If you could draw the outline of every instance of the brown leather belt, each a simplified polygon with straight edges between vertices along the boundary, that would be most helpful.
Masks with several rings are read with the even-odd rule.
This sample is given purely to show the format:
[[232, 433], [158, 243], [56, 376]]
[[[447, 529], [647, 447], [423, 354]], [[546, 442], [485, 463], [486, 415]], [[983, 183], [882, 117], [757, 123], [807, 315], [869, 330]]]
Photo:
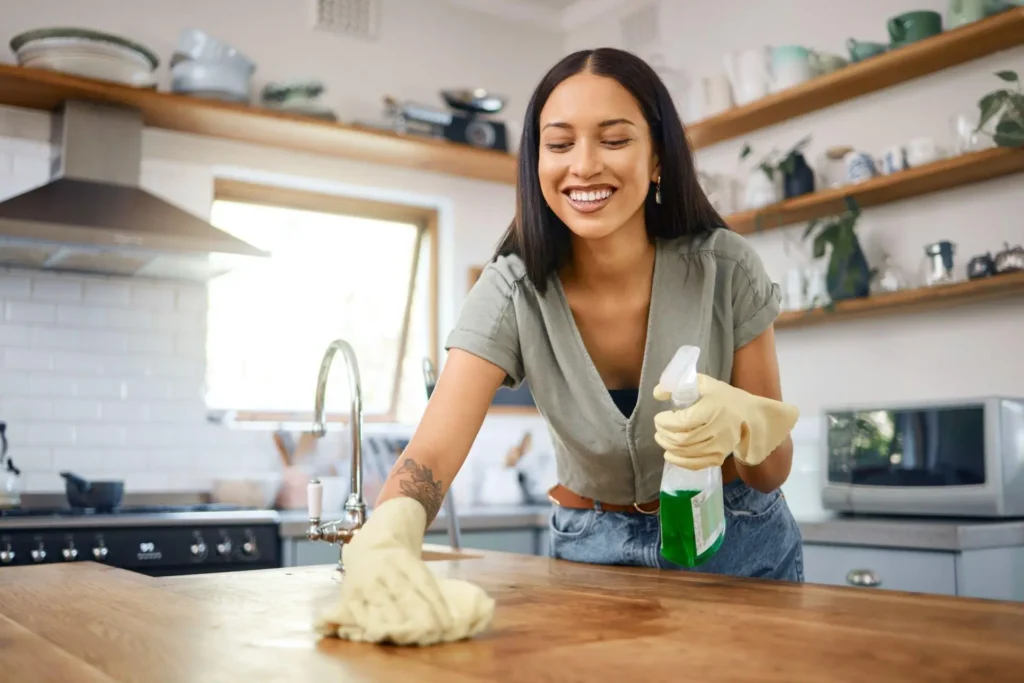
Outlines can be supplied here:
[[[597, 503], [594, 499], [579, 495], [560, 484], [558, 484], [548, 491], [549, 500], [553, 503], [565, 508], [578, 509], [596, 509]], [[624, 504], [599, 503], [602, 511], [646, 514], [657, 514], [660, 504], [658, 499], [643, 503]]]

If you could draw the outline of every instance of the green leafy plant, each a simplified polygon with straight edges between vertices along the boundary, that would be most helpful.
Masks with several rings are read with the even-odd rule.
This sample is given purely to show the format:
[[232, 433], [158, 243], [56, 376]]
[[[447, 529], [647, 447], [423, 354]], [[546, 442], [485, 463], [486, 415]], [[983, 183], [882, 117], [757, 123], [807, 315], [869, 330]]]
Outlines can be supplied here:
[[[811, 140], [811, 136], [806, 136], [786, 151], [781, 154], [774, 148], [757, 163], [756, 167], [761, 169], [770, 180], [774, 181], [776, 171], [785, 175], [792, 174], [795, 170], [796, 158]], [[741, 161], [747, 158], [753, 151], [749, 143], [745, 143], [739, 155]]]
[[849, 298], [866, 295], [871, 279], [877, 274], [868, 265], [856, 232], [856, 225], [860, 215], [860, 208], [852, 197], [846, 197], [847, 210], [841, 214], [810, 221], [803, 234], [803, 242], [812, 239], [812, 254], [815, 259], [824, 258], [831, 245], [826, 275], [829, 292], [834, 301]]
[[999, 113], [999, 119], [991, 136], [998, 147], [1024, 147], [1024, 94], [1018, 74], [1014, 71], [1005, 70], [994, 73], [998, 78], [1007, 83], [1016, 85], [1015, 91], [1007, 88], [990, 92], [980, 99], [978, 105], [980, 110], [979, 121], [975, 132], [989, 133], [981, 129]]

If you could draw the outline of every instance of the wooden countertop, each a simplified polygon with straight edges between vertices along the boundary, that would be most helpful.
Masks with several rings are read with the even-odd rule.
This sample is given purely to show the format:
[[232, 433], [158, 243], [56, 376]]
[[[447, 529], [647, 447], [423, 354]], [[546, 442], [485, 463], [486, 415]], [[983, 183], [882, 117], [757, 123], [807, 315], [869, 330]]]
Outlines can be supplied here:
[[191, 683], [257, 681], [414, 681], [418, 683], [477, 683], [483, 681], [815, 681], [1019, 681], [1024, 665], [1024, 604], [861, 589], [789, 584], [640, 569], [580, 565], [539, 557], [483, 552], [475, 559], [430, 563], [438, 574], [475, 581], [499, 602], [491, 630], [474, 640], [420, 649], [355, 644], [333, 639], [318, 640], [309, 623], [315, 605], [336, 595], [338, 576], [330, 566], [157, 578], [85, 562], [0, 569], [0, 679], [38, 683]]

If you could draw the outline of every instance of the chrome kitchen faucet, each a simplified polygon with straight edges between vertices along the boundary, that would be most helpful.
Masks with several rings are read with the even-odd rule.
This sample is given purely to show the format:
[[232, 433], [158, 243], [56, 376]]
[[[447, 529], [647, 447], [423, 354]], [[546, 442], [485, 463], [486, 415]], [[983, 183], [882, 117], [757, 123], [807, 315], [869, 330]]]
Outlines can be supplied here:
[[307, 498], [309, 517], [309, 526], [306, 533], [307, 539], [339, 544], [338, 570], [343, 569], [340, 551], [343, 544], [349, 542], [366, 521], [366, 506], [363, 496], [361, 433], [362, 429], [362, 408], [361, 385], [356, 356], [352, 346], [345, 340], [337, 339], [328, 346], [322, 359], [316, 386], [314, 417], [312, 433], [319, 439], [326, 434], [325, 413], [325, 395], [327, 381], [335, 355], [340, 350], [347, 366], [350, 389], [350, 425], [352, 436], [351, 489], [344, 507], [345, 517], [340, 520], [321, 523], [323, 490], [321, 482], [316, 477], [309, 483]]

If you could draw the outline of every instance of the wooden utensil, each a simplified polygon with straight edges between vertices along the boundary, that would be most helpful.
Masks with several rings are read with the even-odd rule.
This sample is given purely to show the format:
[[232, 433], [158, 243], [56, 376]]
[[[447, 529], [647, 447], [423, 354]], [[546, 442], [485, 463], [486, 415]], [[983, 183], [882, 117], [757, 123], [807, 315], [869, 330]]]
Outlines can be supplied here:
[[273, 439], [280, 458], [285, 468], [289, 467], [291, 464], [291, 453], [285, 438], [285, 433], [280, 430], [278, 430], [273, 433]]

